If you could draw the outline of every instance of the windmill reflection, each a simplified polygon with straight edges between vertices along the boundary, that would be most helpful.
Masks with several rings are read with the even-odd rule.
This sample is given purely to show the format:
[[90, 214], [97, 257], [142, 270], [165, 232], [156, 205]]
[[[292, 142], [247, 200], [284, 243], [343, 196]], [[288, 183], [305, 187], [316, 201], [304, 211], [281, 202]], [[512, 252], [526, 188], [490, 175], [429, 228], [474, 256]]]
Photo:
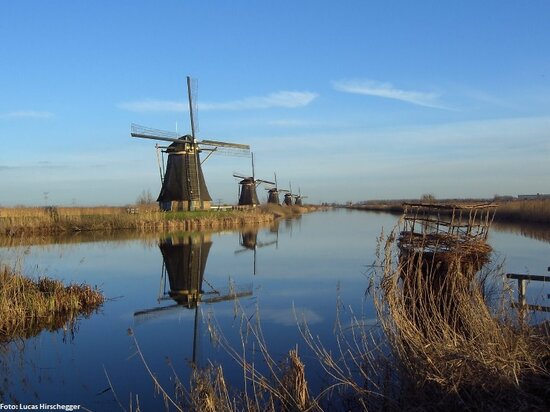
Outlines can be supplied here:
[[256, 273], [257, 263], [257, 249], [260, 248], [272, 245], [278, 245], [278, 223], [276, 231], [270, 230], [272, 233], [276, 233], [277, 237], [275, 240], [270, 241], [266, 242], [262, 242], [258, 241], [258, 234], [259, 228], [248, 228], [240, 232], [240, 238], [239, 243], [243, 248], [235, 251], [234, 253], [237, 254], [251, 250], [253, 251], [253, 270], [254, 276]]
[[[212, 243], [210, 235], [199, 234], [175, 237], [177, 236], [167, 238], [161, 241], [159, 245], [163, 258], [164, 264], [163, 278], [165, 287], [166, 273], [168, 278], [170, 289], [167, 295], [174, 300], [180, 305], [184, 305], [190, 308], [196, 307], [200, 298], [204, 293], [202, 287], [205, 269], [209, 253]], [[214, 291], [209, 293], [217, 293]], [[166, 290], [164, 294], [166, 297]]]
[[[192, 365], [196, 364], [197, 340], [199, 320], [199, 314], [198, 307], [204, 303], [208, 304], [236, 299], [253, 295], [251, 285], [240, 288], [231, 283], [223, 291], [216, 288], [204, 278], [204, 274], [212, 242], [210, 234], [201, 233], [173, 235], [160, 241], [159, 246], [163, 259], [163, 266], [161, 275], [158, 301], [172, 300], [177, 303], [134, 312], [135, 320], [142, 321], [160, 316], [182, 308], [194, 309], [194, 315]], [[168, 279], [168, 288], [166, 283]]]

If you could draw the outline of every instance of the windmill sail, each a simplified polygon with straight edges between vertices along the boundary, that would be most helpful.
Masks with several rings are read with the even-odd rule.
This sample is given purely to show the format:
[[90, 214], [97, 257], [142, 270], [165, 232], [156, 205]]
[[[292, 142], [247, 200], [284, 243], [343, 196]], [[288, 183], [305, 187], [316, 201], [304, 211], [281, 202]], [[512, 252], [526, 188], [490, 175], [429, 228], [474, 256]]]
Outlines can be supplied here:
[[160, 193], [157, 200], [163, 210], [184, 210], [209, 209], [212, 200], [207, 188], [202, 169], [199, 155], [201, 151], [210, 151], [209, 155], [215, 153], [234, 155], [248, 155], [250, 149], [249, 145], [212, 140], [196, 140], [196, 109], [193, 97], [191, 79], [187, 79], [191, 134], [181, 135], [177, 133], [131, 124], [131, 137], [163, 141], [172, 143], [164, 151], [169, 154]]
[[275, 182], [255, 178], [254, 158], [254, 154], [251, 152], [252, 168], [252, 176], [245, 176], [242, 174], [238, 174], [234, 173], [233, 176], [237, 178], [242, 179], [239, 183], [239, 197], [238, 204], [241, 206], [255, 206], [260, 204], [257, 194], [256, 190], [257, 186], [263, 183], [268, 184], [275, 185]]

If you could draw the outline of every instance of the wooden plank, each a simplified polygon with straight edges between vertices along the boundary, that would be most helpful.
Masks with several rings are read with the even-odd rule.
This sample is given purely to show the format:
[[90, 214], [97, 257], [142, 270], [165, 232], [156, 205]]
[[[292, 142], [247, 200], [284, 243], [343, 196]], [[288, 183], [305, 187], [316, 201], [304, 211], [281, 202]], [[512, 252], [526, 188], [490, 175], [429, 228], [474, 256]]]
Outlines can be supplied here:
[[507, 272], [506, 277], [510, 279], [524, 280], [539, 281], [546, 282], [550, 282], [550, 276], [539, 275], [519, 274], [512, 273], [508, 273]]
[[521, 309], [525, 309], [533, 311], [550, 312], [550, 307], [546, 306], [537, 305], [533, 305], [529, 304], [523, 305], [516, 302], [512, 302], [512, 307]]

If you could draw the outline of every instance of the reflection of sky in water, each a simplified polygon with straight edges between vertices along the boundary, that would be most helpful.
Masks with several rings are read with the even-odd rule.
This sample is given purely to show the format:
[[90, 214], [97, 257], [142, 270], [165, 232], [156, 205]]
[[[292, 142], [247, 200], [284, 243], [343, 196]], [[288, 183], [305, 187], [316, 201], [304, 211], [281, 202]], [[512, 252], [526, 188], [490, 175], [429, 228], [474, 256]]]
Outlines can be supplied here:
[[[134, 312], [173, 304], [170, 300], [160, 302], [162, 256], [156, 241], [146, 240], [103, 242], [4, 249], [0, 253], [3, 258], [23, 257], [26, 273], [37, 274], [46, 273], [65, 281], [98, 285], [110, 299], [99, 313], [81, 321], [74, 341], [63, 343], [63, 333], [45, 333], [24, 343], [24, 352], [14, 349], [3, 355], [11, 361], [2, 363], [3, 373], [10, 378], [3, 388], [6, 393], [16, 395], [19, 402], [46, 402], [81, 403], [93, 410], [119, 410], [110, 392], [100, 393], [108, 387], [103, 365], [123, 403], [128, 408], [129, 393], [138, 394], [143, 410], [155, 410], [161, 403], [160, 397], [154, 398], [152, 386], [143, 366], [134, 353], [133, 342], [126, 332], [132, 327], [148, 363], [168, 389], [172, 387], [170, 361], [184, 383], [188, 382], [188, 363], [192, 355], [193, 330], [195, 310], [181, 307], [135, 319]], [[265, 228], [258, 232], [256, 254], [257, 275], [253, 275], [253, 250], [237, 251], [243, 249], [238, 231], [210, 235], [212, 242], [204, 275], [203, 290], [208, 291], [211, 286], [224, 291], [232, 281], [237, 286], [252, 285], [253, 295], [237, 303], [230, 301], [201, 305], [199, 311], [198, 360], [204, 365], [209, 357], [224, 363], [224, 372], [238, 384], [242, 381], [242, 373], [233, 367], [226, 353], [218, 346], [210, 342], [205, 321], [210, 317], [220, 325], [224, 334], [237, 348], [241, 347], [239, 310], [252, 320], [258, 308], [264, 337], [276, 361], [298, 343], [305, 360], [309, 381], [320, 385], [321, 379], [316, 370], [318, 364], [308, 357], [296, 323], [305, 318], [311, 329], [329, 348], [335, 346], [334, 331], [338, 301], [344, 329], [352, 325], [352, 313], [368, 326], [376, 324], [372, 300], [364, 296], [368, 281], [367, 266], [375, 261], [376, 240], [383, 228], [387, 234], [397, 221], [395, 216], [360, 212], [336, 211], [306, 215], [297, 221], [280, 223], [278, 235]], [[546, 274], [550, 244], [509, 232], [491, 231], [490, 244], [505, 259], [506, 270]], [[528, 288], [530, 298], [544, 299], [539, 303], [549, 305], [541, 286], [531, 283]], [[257, 354], [250, 340], [244, 343], [250, 357]], [[259, 247], [276, 240], [275, 244]]]

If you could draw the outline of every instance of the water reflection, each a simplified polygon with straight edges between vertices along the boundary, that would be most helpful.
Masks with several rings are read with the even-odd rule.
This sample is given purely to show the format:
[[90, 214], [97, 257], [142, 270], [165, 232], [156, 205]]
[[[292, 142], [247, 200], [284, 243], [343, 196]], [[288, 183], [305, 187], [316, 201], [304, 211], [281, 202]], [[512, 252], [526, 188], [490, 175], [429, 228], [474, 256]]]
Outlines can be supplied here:
[[251, 250], [253, 251], [253, 274], [256, 275], [257, 271], [257, 249], [273, 245], [278, 245], [278, 224], [275, 232], [271, 229], [272, 233], [276, 233], [277, 239], [265, 242], [258, 241], [258, 227], [250, 228], [241, 231], [239, 238], [240, 239], [239, 243], [243, 248], [235, 251], [234, 253], [237, 254]]
[[[197, 340], [197, 331], [199, 323], [199, 312], [198, 308], [201, 303], [214, 303], [236, 299], [252, 295], [252, 286], [246, 286], [240, 289], [232, 284], [223, 290], [215, 286], [203, 277], [212, 243], [211, 234], [206, 233], [175, 234], [160, 240], [159, 245], [163, 260], [160, 283], [158, 302], [169, 300], [177, 303], [170, 305], [164, 305], [135, 312], [134, 316], [137, 321], [145, 321], [150, 318], [160, 316], [182, 308], [194, 310], [193, 338], [192, 364], [196, 364]], [[165, 284], [168, 279], [168, 288]]]
[[505, 223], [493, 222], [492, 226], [496, 231], [512, 233], [512, 234], [519, 235], [546, 242], [550, 242], [550, 225], [539, 224], [523, 222], [524, 223]]

